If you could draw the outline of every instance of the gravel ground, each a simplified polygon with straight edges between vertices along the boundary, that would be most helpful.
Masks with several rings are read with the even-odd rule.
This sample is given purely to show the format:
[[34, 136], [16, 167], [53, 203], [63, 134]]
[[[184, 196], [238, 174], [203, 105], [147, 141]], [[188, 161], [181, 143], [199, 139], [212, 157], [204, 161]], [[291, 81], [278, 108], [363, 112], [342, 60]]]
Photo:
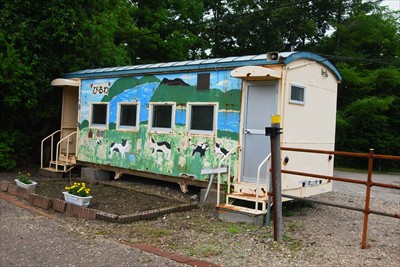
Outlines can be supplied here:
[[[113, 265], [113, 260], [103, 255], [120, 244], [111, 241], [122, 241], [130, 243], [145, 243], [168, 251], [225, 266], [400, 266], [400, 220], [371, 214], [369, 218], [367, 245], [367, 249], [360, 249], [363, 223], [363, 213], [315, 204], [311, 206], [285, 205], [284, 214], [284, 240], [278, 243], [273, 241], [273, 227], [261, 227], [243, 224], [225, 223], [216, 219], [211, 208], [202, 208], [186, 212], [169, 214], [151, 221], [144, 221], [131, 224], [115, 224], [98, 221], [87, 221], [59, 215], [55, 224], [45, 218], [31, 220], [35, 215], [24, 213], [21, 219], [21, 225], [15, 225], [16, 228], [24, 228], [25, 234], [39, 235], [51, 232], [59, 240], [74, 238], [86, 240], [85, 246], [93, 250], [91, 260]], [[364, 208], [365, 186], [354, 187], [340, 183], [334, 183], [334, 191], [314, 197], [319, 200], [332, 202]], [[395, 214], [400, 212], [400, 192], [385, 189], [373, 191], [371, 198], [371, 209]], [[385, 183], [400, 184], [400, 175], [374, 175], [374, 179], [383, 179]], [[20, 239], [24, 235], [16, 236], [8, 232], [6, 237], [0, 236], [2, 240], [18, 240], [21, 250], [30, 250]], [[366, 176], [337, 171], [336, 176], [357, 178]], [[160, 259], [150, 262], [147, 266], [172, 266]], [[130, 266], [145, 266], [147, 258], [137, 262], [125, 262]], [[96, 262], [91, 263], [88, 258], [76, 261], [70, 256], [73, 265], [88, 260], [89, 265], [96, 266]], [[42, 251], [50, 251], [54, 244], [41, 244]], [[7, 222], [7, 216], [4, 220], [4, 204], [2, 204], [1, 225]], [[67, 255], [73, 255], [73, 247], [66, 247]], [[59, 255], [52, 253], [45, 257], [65, 257], [66, 254]], [[163, 188], [170, 194], [176, 189]], [[6, 251], [7, 246], [1, 245], [0, 251]], [[115, 253], [120, 257], [124, 258], [128, 256]], [[54, 266], [59, 264], [55, 261], [49, 265]], [[175, 195], [180, 196], [178, 190]]]
[[[165, 258], [144, 252], [137, 249], [122, 245], [100, 236], [91, 237], [89, 238], [79, 231], [75, 226], [61, 219], [57, 220], [50, 220], [46, 218], [30, 212], [0, 199], [0, 266], [6, 267], [17, 266], [94, 266], [177, 266], [187, 266]], [[79, 224], [83, 221], [76, 221], [75, 224]]]

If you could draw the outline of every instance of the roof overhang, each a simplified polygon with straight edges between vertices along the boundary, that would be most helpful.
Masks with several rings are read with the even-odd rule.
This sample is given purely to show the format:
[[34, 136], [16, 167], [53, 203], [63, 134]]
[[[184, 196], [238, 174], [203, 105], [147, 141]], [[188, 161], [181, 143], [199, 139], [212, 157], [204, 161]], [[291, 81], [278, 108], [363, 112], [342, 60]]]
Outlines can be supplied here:
[[57, 78], [58, 79], [54, 79], [51, 83], [51, 86], [64, 87], [68, 86], [73, 87], [79, 87], [79, 82], [76, 80], [71, 79]]
[[272, 69], [259, 66], [242, 66], [244, 67], [239, 67], [231, 71], [230, 75], [233, 77], [237, 78], [246, 79], [272, 79], [270, 78], [276, 79], [280, 79], [282, 74], [278, 71]]

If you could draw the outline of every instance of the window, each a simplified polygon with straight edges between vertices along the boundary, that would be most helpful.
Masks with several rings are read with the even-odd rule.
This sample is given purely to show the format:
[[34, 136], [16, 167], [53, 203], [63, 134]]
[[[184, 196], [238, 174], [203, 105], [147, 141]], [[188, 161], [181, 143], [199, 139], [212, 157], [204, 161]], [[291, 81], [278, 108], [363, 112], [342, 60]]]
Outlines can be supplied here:
[[217, 112], [218, 108], [216, 103], [189, 103], [188, 106], [189, 113], [188, 115], [189, 127], [189, 132], [194, 133], [214, 134], [216, 128]]
[[150, 103], [150, 116], [149, 123], [150, 127], [148, 127], [152, 130], [163, 131], [172, 131], [175, 119], [175, 103]]
[[91, 127], [96, 127], [103, 128], [107, 127], [108, 121], [108, 104], [106, 103], [91, 103], [91, 114], [90, 118], [91, 122], [90, 123]]
[[197, 76], [197, 89], [200, 90], [209, 90], [210, 88], [210, 73], [199, 73]]
[[138, 110], [139, 104], [137, 103], [119, 103], [118, 106], [117, 129], [137, 129], [139, 122], [138, 123], [139, 117]]
[[304, 104], [305, 102], [305, 98], [304, 100], [305, 94], [305, 87], [293, 85], [291, 85], [290, 103], [299, 104]]

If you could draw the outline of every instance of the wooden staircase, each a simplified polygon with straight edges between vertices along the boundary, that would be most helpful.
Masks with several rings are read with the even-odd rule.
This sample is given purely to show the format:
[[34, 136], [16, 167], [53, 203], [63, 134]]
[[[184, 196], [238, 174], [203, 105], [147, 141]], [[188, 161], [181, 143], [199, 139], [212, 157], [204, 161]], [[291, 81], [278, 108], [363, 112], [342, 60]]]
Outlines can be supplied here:
[[[230, 192], [231, 185], [229, 179], [227, 184], [228, 191], [224, 203], [220, 203], [219, 194], [217, 197], [216, 214], [218, 218], [224, 221], [235, 222], [241, 222], [250, 223], [258, 225], [264, 225], [266, 216], [269, 211], [270, 204], [271, 202], [268, 196], [268, 191], [271, 187], [270, 184], [260, 184], [260, 171], [262, 166], [267, 163], [270, 164], [270, 155], [268, 155], [258, 167], [257, 179], [257, 183], [249, 183], [238, 181], [233, 185], [233, 192]], [[220, 174], [218, 174], [218, 192], [219, 190], [219, 184], [221, 181]], [[270, 174], [268, 170], [268, 179], [265, 180], [270, 182]], [[220, 166], [225, 159], [224, 158], [220, 161]]]

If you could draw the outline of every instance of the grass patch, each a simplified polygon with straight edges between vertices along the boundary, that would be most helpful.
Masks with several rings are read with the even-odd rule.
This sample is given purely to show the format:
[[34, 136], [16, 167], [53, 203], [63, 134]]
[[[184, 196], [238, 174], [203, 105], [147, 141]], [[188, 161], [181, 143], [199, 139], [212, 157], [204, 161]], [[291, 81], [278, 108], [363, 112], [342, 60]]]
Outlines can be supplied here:
[[283, 239], [286, 243], [287, 241], [288, 247], [289, 249], [294, 252], [294, 251], [298, 251], [302, 249], [304, 246], [302, 242], [296, 239], [289, 235], [285, 234], [283, 235]]
[[238, 234], [240, 231], [239, 227], [235, 226], [232, 226], [227, 229], [230, 234]]

